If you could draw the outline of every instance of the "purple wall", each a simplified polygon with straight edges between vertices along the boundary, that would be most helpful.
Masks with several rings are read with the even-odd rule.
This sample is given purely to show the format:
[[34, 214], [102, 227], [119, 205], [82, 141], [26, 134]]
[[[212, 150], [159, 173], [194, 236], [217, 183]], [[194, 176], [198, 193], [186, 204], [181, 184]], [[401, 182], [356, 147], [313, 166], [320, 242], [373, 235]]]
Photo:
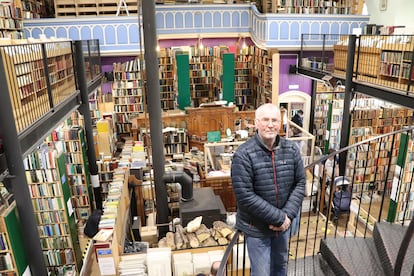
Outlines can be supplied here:
[[[286, 53], [280, 52], [280, 66], [279, 71], [280, 69], [279, 82], [279, 95], [280, 95], [286, 92], [293, 91], [299, 91], [304, 92], [310, 95], [312, 94], [312, 80], [303, 76], [295, 74], [290, 74], [289, 69], [290, 65], [297, 65], [299, 54], [299, 52], [295, 53]], [[293, 88], [289, 88], [290, 85]]]

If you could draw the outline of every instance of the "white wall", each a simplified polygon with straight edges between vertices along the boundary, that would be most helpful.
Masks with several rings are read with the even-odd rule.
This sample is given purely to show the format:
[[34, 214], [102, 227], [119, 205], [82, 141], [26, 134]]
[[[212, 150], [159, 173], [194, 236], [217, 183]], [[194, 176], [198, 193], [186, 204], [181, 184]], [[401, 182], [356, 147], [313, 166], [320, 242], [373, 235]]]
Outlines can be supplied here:
[[[409, 29], [414, 30], [413, 10], [414, 11], [414, 0], [387, 0], [387, 8], [384, 12], [380, 10], [380, 2], [384, 0], [365, 0], [366, 7], [370, 16], [370, 22], [368, 23], [389, 26], [403, 26], [410, 27]], [[414, 32], [412, 31], [409, 33], [414, 34]]]

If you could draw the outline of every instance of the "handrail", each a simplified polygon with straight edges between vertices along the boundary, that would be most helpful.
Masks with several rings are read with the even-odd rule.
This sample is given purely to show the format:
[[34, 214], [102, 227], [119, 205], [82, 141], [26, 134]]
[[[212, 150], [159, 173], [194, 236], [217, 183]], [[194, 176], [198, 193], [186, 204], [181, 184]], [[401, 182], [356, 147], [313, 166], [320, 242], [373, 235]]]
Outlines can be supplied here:
[[[367, 190], [362, 190], [352, 194], [360, 199], [354, 199], [357, 203], [354, 202], [350, 203], [350, 209], [354, 215], [353, 221], [349, 212], [346, 219], [344, 231], [338, 232], [338, 225], [331, 222], [329, 217], [330, 211], [325, 211], [320, 208], [322, 200], [324, 200], [323, 190], [321, 189], [317, 196], [312, 195], [309, 197], [310, 203], [316, 205], [316, 221], [310, 221], [311, 214], [310, 207], [308, 212], [303, 210], [306, 206], [302, 205], [301, 219], [305, 222], [299, 225], [299, 235], [290, 237], [289, 248], [291, 255], [288, 262], [294, 262], [301, 257], [312, 256], [316, 256], [319, 252], [319, 244], [315, 241], [324, 239], [328, 236], [336, 237], [338, 234], [342, 238], [350, 238], [360, 236], [367, 237], [367, 232], [372, 230], [368, 228], [368, 220], [372, 220], [381, 221], [381, 210], [378, 215], [372, 213], [371, 206], [374, 197], [373, 193], [367, 196]], [[364, 144], [366, 149], [375, 146], [381, 146], [387, 138], [394, 144], [396, 135], [407, 133], [414, 134], [414, 126], [410, 126], [399, 130], [369, 138], [363, 141], [350, 145], [330, 154], [323, 156], [305, 167], [305, 170], [312, 171], [312, 176], [315, 177], [315, 169], [318, 165], [324, 167], [325, 161], [331, 157], [346, 154], [351, 150], [360, 149]], [[409, 247], [410, 242], [414, 236], [414, 218], [412, 218], [398, 252], [397, 259], [394, 268], [394, 275], [399, 276]], [[225, 251], [217, 275], [221, 276], [228, 275], [229, 271], [226, 267], [231, 261], [238, 260], [238, 256], [232, 256], [233, 248], [241, 239], [242, 232], [237, 231]], [[375, 177], [373, 182], [388, 181], [396, 175], [384, 172], [385, 180], [379, 180]], [[383, 208], [384, 195], [389, 192], [390, 188], [385, 185], [382, 192], [381, 203], [379, 208]], [[299, 242], [304, 242], [304, 251], [303, 256], [299, 256], [297, 250]], [[354, 189], [354, 184], [360, 184], [360, 182], [355, 182], [353, 177], [351, 177], [351, 188]], [[358, 228], [361, 222], [365, 228], [362, 232]], [[368, 205], [367, 210], [361, 208], [362, 203]], [[366, 211], [366, 219], [359, 214]], [[330, 183], [328, 190], [332, 191], [334, 187]], [[327, 172], [325, 172], [321, 177], [325, 180]], [[370, 202], [364, 203], [362, 198], [366, 198]], [[348, 230], [351, 226], [355, 228], [354, 232]], [[386, 150], [393, 151], [394, 147], [392, 146]], [[391, 166], [387, 162], [389, 171]], [[386, 156], [391, 160], [391, 155]], [[311, 227], [316, 227], [313, 232]], [[378, 171], [375, 169], [375, 176]], [[301, 226], [306, 228], [301, 230]], [[245, 271], [243, 266], [243, 276]], [[364, 183], [369, 181], [363, 180]], [[303, 234], [306, 236], [298, 236]], [[239, 275], [239, 271], [235, 274]], [[411, 140], [414, 135], [411, 135]], [[244, 258], [247, 255], [243, 254]]]
[[[414, 236], [414, 217], [413, 220], [412, 218], [401, 243], [401, 245], [398, 252], [394, 270], [394, 276], [400, 276], [403, 263], [403, 262], [409, 247], [409, 245], [411, 241]], [[414, 264], [413, 267], [411, 275], [413, 275], [414, 273]]]

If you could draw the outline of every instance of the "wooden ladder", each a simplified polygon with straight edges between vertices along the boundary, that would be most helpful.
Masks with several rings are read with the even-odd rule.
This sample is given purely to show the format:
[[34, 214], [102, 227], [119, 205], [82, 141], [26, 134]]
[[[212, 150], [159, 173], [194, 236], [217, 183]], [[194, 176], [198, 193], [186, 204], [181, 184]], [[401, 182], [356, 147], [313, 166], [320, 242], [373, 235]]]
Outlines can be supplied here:
[[129, 17], [129, 13], [127, 5], [125, 1], [126, 0], [120, 0], [118, 4], [116, 16], [120, 16], [119, 15], [121, 11], [121, 9], [125, 10], [126, 13]]

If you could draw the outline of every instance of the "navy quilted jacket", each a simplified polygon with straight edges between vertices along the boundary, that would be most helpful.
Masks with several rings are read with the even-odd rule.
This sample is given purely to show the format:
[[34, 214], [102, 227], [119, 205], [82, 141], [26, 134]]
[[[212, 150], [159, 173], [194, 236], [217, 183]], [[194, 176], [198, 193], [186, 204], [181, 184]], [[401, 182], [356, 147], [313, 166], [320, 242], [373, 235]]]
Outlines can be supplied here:
[[269, 225], [279, 226], [283, 224], [286, 215], [292, 220], [297, 215], [302, 203], [304, 196], [306, 177], [300, 151], [297, 143], [283, 138], [278, 138], [272, 151], [266, 148], [256, 132], [256, 135], [238, 147], [233, 157], [231, 169], [231, 173], [233, 189], [236, 197], [237, 207], [236, 228], [240, 230], [248, 235], [256, 237], [264, 237], [276, 234], [273, 230], [268, 229]]

